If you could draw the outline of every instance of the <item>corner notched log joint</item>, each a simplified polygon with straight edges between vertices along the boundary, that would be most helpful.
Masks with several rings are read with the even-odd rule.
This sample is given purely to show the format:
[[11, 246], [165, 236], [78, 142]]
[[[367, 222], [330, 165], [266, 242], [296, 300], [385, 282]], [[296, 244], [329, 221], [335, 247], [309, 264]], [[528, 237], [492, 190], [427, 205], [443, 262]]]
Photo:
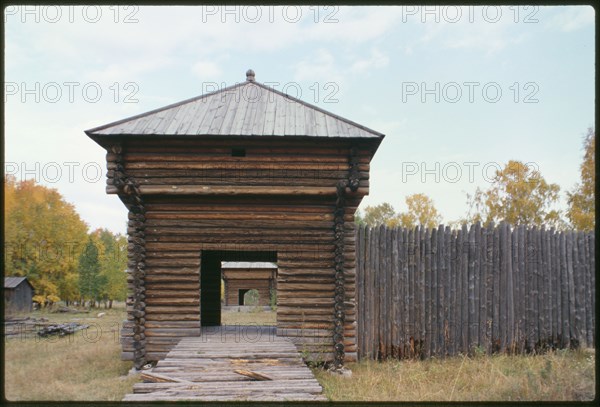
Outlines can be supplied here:
[[133, 329], [133, 355], [135, 368], [139, 370], [145, 363], [145, 289], [144, 285], [146, 252], [145, 247], [145, 207], [139, 190], [139, 186], [135, 179], [125, 174], [121, 144], [116, 144], [111, 147], [111, 151], [114, 155], [115, 168], [114, 175], [114, 186], [117, 187], [119, 196], [129, 211], [128, 220], [128, 268], [130, 273], [132, 286], [132, 296], [128, 298], [128, 305], [132, 305]]
[[357, 150], [356, 147], [352, 147], [349, 159], [349, 163], [350, 167], [349, 169], [348, 186], [352, 192], [356, 192], [358, 190], [360, 181], [359, 162], [357, 154]]
[[344, 299], [345, 295], [344, 256], [344, 224], [345, 202], [345, 189], [349, 182], [346, 180], [340, 180], [336, 186], [337, 193], [336, 206], [334, 213], [335, 278], [334, 317], [334, 333], [333, 337], [334, 345], [334, 359], [333, 364], [334, 369], [342, 369], [345, 355], [344, 338], [345, 312]]
[[346, 204], [345, 199], [346, 188], [349, 187], [352, 192], [356, 192], [359, 186], [360, 176], [358, 165], [357, 149], [353, 146], [350, 151], [349, 162], [348, 180], [339, 180], [336, 186], [336, 205], [334, 213], [334, 230], [335, 264], [334, 331], [333, 339], [334, 343], [334, 369], [342, 369], [345, 356], [344, 337], [345, 315], [345, 287], [344, 264], [344, 239], [345, 229], [344, 222], [345, 208]]

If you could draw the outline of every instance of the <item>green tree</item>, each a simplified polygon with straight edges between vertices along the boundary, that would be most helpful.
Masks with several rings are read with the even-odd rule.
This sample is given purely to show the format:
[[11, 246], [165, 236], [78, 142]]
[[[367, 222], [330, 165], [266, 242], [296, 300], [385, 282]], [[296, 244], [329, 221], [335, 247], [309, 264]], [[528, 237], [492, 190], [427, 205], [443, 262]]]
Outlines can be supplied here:
[[357, 209], [354, 219], [355, 224], [358, 226], [366, 225], [365, 221], [361, 212], [360, 209]]
[[386, 202], [375, 206], [367, 206], [364, 211], [364, 216], [362, 219], [366, 225], [373, 227], [374, 226], [378, 226], [384, 224], [390, 227], [394, 227], [398, 225], [399, 221], [396, 213], [392, 205]]
[[567, 217], [574, 228], [578, 230], [590, 231], [594, 230], [595, 224], [595, 195], [594, 191], [595, 185], [595, 129], [589, 128], [584, 140], [584, 154], [583, 161], [580, 167], [581, 175], [581, 182], [575, 186], [572, 192], [567, 192], [568, 204]]
[[78, 254], [86, 238], [87, 226], [80, 218], [72, 204], [66, 202], [57, 190], [38, 185], [32, 180], [16, 181], [15, 177], [7, 176], [5, 180], [4, 190], [5, 194], [4, 221], [5, 242], [4, 253], [4, 265], [5, 275], [27, 276], [39, 296], [46, 297], [53, 295], [65, 300], [75, 299], [78, 291], [76, 282]]
[[99, 300], [104, 288], [106, 281], [105, 276], [101, 275], [100, 270], [101, 269], [100, 265], [98, 249], [92, 236], [90, 236], [86, 245], [79, 258], [79, 290], [83, 299], [90, 301], [90, 305], [94, 307], [96, 302]]
[[413, 228], [418, 225], [422, 225], [429, 228], [433, 228], [438, 226], [441, 223], [442, 219], [434, 205], [433, 200], [426, 195], [421, 193], [409, 195], [405, 200], [408, 208], [407, 211], [399, 215], [399, 225], [406, 228]]
[[492, 222], [497, 223], [505, 221], [513, 225], [542, 225], [559, 227], [563, 226], [559, 211], [551, 208], [558, 201], [560, 188], [557, 184], [548, 183], [541, 175], [539, 171], [519, 161], [510, 160], [502, 170], [497, 170], [490, 187], [485, 191], [477, 187], [474, 195], [466, 195], [469, 206], [469, 212], [465, 221], [469, 223], [481, 222], [486, 225]]
[[125, 300], [127, 293], [126, 273], [125, 272], [127, 260], [127, 242], [125, 237], [119, 234], [116, 235], [106, 229], [98, 229], [92, 233], [99, 251], [100, 274], [105, 280], [106, 284], [103, 285], [100, 294], [100, 298], [110, 309], [114, 300]]

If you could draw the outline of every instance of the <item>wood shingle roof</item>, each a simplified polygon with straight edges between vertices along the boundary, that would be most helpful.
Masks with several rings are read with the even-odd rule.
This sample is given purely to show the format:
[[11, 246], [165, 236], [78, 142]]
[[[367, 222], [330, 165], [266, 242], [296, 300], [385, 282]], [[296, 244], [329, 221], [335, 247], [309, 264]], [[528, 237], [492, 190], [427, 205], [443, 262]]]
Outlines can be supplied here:
[[87, 130], [86, 134], [97, 141], [112, 136], [121, 136], [125, 135], [140, 136], [146, 135], [197, 136], [285, 136], [383, 139], [383, 134], [341, 117], [255, 81], [253, 72], [248, 71], [246, 81], [214, 92], [189, 99], [115, 122]]

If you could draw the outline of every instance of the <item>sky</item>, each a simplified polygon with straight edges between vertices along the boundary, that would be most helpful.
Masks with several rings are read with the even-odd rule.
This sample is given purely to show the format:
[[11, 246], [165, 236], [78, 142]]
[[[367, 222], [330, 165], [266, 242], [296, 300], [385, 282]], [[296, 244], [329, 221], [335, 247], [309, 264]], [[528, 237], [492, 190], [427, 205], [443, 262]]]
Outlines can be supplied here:
[[320, 7], [228, 6], [85, 6], [10, 6], [5, 8], [4, 171], [20, 180], [32, 178], [43, 185], [57, 189], [71, 203], [92, 230], [101, 227], [125, 234], [126, 210], [116, 195], [105, 195], [105, 152], [82, 131], [244, 81], [247, 68], [256, 71], [256, 80], [387, 135], [371, 163], [370, 193], [360, 207], [388, 202], [399, 212], [405, 210], [405, 197], [423, 192], [432, 198], [445, 223], [466, 216], [466, 194], [489, 187], [493, 174], [510, 160], [521, 160], [540, 172], [545, 179], [562, 187], [560, 208], [566, 208], [566, 193], [579, 181], [583, 139], [588, 127], [594, 127], [594, 91], [595, 11], [589, 6], [526, 7], [340, 6]]

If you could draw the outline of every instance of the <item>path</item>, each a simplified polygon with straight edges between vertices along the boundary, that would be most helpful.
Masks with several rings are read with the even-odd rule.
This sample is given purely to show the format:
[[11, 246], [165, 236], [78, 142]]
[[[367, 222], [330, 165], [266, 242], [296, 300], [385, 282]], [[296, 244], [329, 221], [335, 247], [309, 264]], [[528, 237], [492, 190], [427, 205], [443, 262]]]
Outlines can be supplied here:
[[[134, 385], [134, 393], [125, 396], [124, 401], [143, 401], [162, 400], [166, 401], [185, 400], [208, 401], [327, 401], [326, 397], [322, 395], [322, 389], [310, 370], [303, 362], [294, 344], [287, 339], [275, 335], [275, 329], [271, 327], [241, 326], [229, 326], [227, 327], [204, 327], [200, 337], [185, 337], [153, 368], [141, 373], [155, 382], [138, 383]], [[272, 380], [258, 381], [246, 376], [235, 373], [234, 370], [250, 371], [269, 376]]]

